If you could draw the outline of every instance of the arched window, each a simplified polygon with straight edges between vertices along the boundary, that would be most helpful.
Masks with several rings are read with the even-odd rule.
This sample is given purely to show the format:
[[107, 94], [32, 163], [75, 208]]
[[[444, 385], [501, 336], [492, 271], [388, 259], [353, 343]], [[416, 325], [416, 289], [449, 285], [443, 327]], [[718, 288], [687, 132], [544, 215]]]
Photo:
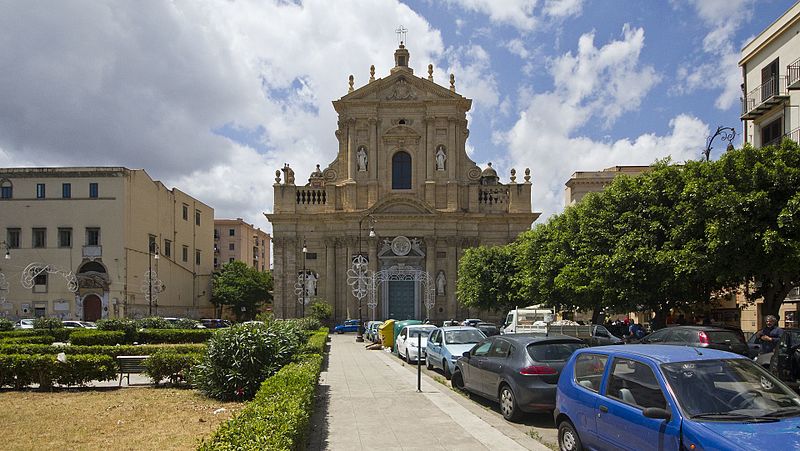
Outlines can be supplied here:
[[10, 180], [6, 179], [2, 179], [0, 182], [0, 198], [5, 199], [11, 199], [13, 196], [13, 186]]
[[406, 151], [399, 151], [392, 158], [392, 189], [411, 189], [412, 175], [411, 157]]

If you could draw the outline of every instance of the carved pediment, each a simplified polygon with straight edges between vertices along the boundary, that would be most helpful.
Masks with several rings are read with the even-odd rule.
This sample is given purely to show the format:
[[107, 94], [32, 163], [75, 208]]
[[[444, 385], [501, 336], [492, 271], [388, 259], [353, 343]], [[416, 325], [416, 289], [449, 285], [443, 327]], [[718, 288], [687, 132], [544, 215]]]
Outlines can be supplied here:
[[425, 202], [415, 198], [401, 195], [399, 196], [390, 196], [385, 198], [374, 206], [371, 213], [409, 215], [429, 215], [435, 213], [435, 209]]
[[385, 78], [376, 80], [342, 97], [339, 101], [348, 101], [362, 99], [397, 101], [414, 101], [440, 99], [464, 99], [461, 95], [453, 92], [446, 88], [426, 79], [401, 73], [396, 73]]

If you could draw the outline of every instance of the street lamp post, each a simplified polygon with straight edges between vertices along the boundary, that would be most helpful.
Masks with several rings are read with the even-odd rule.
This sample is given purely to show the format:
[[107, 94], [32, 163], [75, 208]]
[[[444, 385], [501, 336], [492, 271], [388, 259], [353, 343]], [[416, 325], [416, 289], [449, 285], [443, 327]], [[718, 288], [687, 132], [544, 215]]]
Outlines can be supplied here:
[[736, 135], [736, 131], [733, 127], [728, 127], [718, 126], [717, 130], [712, 136], [707, 139], [707, 145], [703, 152], [704, 157], [706, 162], [710, 161], [710, 155], [712, 148], [713, 150], [712, 144], [714, 140], [719, 135], [723, 141], [728, 141], [727, 151], [734, 150], [733, 141]]
[[[362, 241], [361, 237], [362, 233], [362, 224], [365, 219], [370, 219], [370, 226], [369, 237], [373, 239], [376, 235], [374, 229], [375, 218], [371, 214], [367, 214], [360, 219], [358, 225], [359, 238], [358, 241], [359, 249], [358, 253], [359, 257], [362, 257]], [[356, 339], [357, 342], [364, 342], [363, 334], [364, 330], [363, 326], [362, 307], [362, 302], [363, 294], [358, 297], [358, 308], [359, 320], [358, 331]]]
[[152, 270], [152, 259], [159, 260], [159, 249], [157, 243], [151, 241], [148, 248], [148, 293], [149, 311], [148, 315], [152, 317], [153, 315], [153, 286], [154, 280]]

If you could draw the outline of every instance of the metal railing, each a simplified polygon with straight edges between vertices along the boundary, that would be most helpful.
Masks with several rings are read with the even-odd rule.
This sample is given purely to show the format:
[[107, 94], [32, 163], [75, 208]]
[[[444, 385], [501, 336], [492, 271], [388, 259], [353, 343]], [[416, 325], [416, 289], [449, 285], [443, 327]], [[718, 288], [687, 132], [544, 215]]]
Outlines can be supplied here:
[[799, 81], [800, 81], [800, 57], [798, 59], [791, 63], [787, 66], [787, 86], [790, 86]]
[[742, 99], [742, 115], [745, 115], [762, 106], [766, 103], [770, 103], [775, 97], [787, 95], [787, 77], [781, 76], [777, 76], [769, 79], [748, 93], [746, 97]]
[[800, 128], [796, 128], [791, 131], [773, 139], [767, 142], [761, 144], [762, 147], [771, 146], [780, 146], [780, 145], [784, 138], [788, 138], [797, 143], [800, 143]]

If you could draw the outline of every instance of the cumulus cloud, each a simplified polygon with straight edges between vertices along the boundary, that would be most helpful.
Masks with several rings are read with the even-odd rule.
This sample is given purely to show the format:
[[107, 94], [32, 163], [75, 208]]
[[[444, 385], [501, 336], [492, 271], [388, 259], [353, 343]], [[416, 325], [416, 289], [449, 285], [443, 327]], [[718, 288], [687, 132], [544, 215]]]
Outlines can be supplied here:
[[697, 157], [697, 143], [702, 142], [709, 131], [707, 125], [696, 118], [681, 114], [670, 120], [671, 132], [664, 136], [645, 134], [633, 139], [626, 139], [597, 141], [581, 135], [581, 129], [591, 121], [600, 120], [609, 124], [618, 119], [625, 113], [637, 108], [641, 101], [659, 80], [653, 68], [640, 63], [639, 57], [644, 44], [644, 30], [624, 26], [621, 38], [596, 47], [593, 33], [584, 34], [579, 40], [577, 51], [564, 54], [554, 60], [550, 71], [554, 81], [554, 90], [537, 93], [524, 88], [519, 96], [527, 102], [515, 124], [502, 136], [511, 151], [508, 165], [515, 167], [519, 173], [525, 165], [536, 161], [532, 171], [534, 209], [543, 211], [543, 218], [560, 211], [564, 204], [564, 184], [574, 171], [597, 170], [616, 165], [645, 165], [667, 156], [679, 161]]
[[[741, 72], [738, 65], [740, 43], [734, 42], [735, 33], [751, 19], [754, 0], [689, 0], [689, 4], [708, 31], [702, 41], [702, 52], [698, 55], [690, 55], [690, 59], [679, 67], [676, 74], [677, 83], [669, 91], [675, 94], [688, 94], [698, 89], [713, 89], [721, 91], [714, 103], [719, 110], [726, 110], [732, 107], [740, 95]], [[736, 11], [736, 14], [728, 14], [727, 11]]]
[[392, 52], [397, 44], [393, 30], [402, 22], [410, 31], [411, 66], [420, 74], [444, 52], [441, 35], [413, 10], [395, 0], [361, 0], [285, 2], [246, 1], [180, 0], [172, 2], [149, 2], [146, 8], [134, 3], [102, 2], [58, 2], [42, 7], [34, 2], [4, 2], [0, 8], [0, 26], [4, 34], [0, 47], [0, 129], [0, 164], [6, 166], [87, 165], [117, 165], [147, 169], [150, 175], [195, 196], [215, 208], [217, 217], [240, 217], [268, 229], [263, 213], [271, 208], [274, 170], [289, 161], [301, 183], [319, 162], [324, 167], [336, 156], [336, 116], [329, 102], [347, 93], [347, 70], [355, 70], [356, 87], [366, 84], [371, 63], [376, 65], [376, 76], [386, 76], [393, 65]]
[[472, 98], [475, 102], [473, 112], [482, 108], [489, 108], [497, 106], [500, 101], [500, 96], [495, 75], [491, 71], [491, 58], [488, 52], [480, 45], [469, 45], [449, 48], [446, 53], [446, 57], [448, 61], [448, 66], [446, 74], [456, 74], [456, 90], [460, 93], [468, 93], [468, 97]]
[[531, 31], [540, 26], [543, 21], [550, 19], [561, 19], [579, 15], [582, 11], [583, 0], [547, 0], [542, 4], [537, 0], [505, 0], [501, 1], [491, 0], [448, 0], [448, 2], [456, 5], [466, 10], [486, 15], [493, 23], [513, 26], [522, 31]]

